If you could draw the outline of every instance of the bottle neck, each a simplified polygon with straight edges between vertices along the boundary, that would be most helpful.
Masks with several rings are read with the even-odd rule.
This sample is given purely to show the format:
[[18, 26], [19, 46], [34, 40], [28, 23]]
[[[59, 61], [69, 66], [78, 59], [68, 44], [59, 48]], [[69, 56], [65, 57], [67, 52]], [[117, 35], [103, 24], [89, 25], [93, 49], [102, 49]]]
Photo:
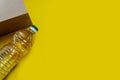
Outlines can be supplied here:
[[34, 34], [38, 31], [38, 28], [34, 26], [32, 26], [28, 28], [31, 33]]
[[28, 30], [34, 35], [36, 32], [35, 32], [31, 29]]

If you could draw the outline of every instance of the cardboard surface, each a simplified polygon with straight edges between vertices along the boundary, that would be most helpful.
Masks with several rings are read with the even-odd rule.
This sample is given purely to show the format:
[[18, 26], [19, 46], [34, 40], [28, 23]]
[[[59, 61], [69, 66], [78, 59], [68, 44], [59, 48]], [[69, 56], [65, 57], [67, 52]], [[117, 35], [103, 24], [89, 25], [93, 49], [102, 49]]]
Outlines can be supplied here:
[[28, 13], [27, 12], [25, 8], [25, 6], [23, 0], [0, 0], [0, 11], [1, 9], [0, 14], [0, 22], [1, 22], [8, 19], [18, 16], [24, 14]]
[[23, 0], [0, 0], [0, 11], [1, 9], [0, 14], [0, 35], [3, 35], [19, 29], [27, 27], [31, 25], [32, 25], [32, 23], [28, 14], [25, 7], [24, 2]]

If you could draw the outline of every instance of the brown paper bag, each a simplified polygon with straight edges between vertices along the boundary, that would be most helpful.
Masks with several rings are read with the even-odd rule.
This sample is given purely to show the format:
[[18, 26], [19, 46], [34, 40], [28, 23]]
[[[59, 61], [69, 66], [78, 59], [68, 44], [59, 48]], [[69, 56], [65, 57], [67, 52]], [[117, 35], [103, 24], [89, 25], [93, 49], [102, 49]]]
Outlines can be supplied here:
[[32, 25], [32, 23], [28, 14], [25, 8], [24, 1], [22, 0], [0, 0], [0, 36], [14, 31], [22, 28], [28, 27]]

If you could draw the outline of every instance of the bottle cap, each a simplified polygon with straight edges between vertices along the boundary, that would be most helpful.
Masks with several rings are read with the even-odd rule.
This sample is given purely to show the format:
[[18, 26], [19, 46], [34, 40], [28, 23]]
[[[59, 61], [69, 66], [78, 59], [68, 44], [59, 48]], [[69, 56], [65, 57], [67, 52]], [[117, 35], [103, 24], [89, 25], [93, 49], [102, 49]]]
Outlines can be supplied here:
[[38, 30], [38, 28], [34, 25], [33, 25], [29, 28], [35, 32], [39, 31]]

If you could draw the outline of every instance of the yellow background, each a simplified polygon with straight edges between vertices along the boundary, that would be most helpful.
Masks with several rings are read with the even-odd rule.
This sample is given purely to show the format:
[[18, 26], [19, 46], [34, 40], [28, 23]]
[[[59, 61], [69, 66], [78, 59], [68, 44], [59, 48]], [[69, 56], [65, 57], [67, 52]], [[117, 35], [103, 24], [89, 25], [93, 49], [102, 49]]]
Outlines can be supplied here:
[[27, 57], [23, 59], [13, 72], [10, 74], [6, 80], [120, 80], [120, 4], [119, 0], [25, 0], [25, 3], [28, 11], [34, 24], [38, 26], [40, 31], [36, 34], [35, 39], [34, 45], [30, 53]]

